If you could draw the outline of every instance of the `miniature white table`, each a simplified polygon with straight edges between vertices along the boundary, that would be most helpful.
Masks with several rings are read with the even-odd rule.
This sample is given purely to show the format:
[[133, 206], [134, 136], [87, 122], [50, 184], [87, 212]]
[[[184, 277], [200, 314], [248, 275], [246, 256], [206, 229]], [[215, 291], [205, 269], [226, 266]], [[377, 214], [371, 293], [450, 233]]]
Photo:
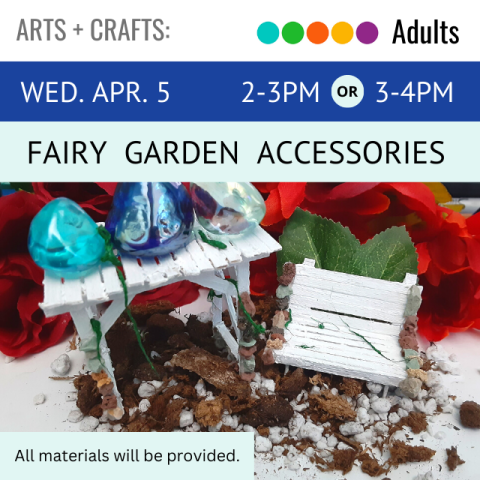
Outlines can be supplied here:
[[[232, 353], [238, 358], [238, 339], [237, 312], [231, 297], [237, 297], [236, 287], [225, 279], [225, 273], [238, 282], [239, 293], [249, 292], [249, 263], [268, 256], [281, 249], [281, 245], [261, 228], [257, 226], [253, 231], [240, 236], [225, 236], [219, 237], [209, 234], [210, 238], [218, 239], [227, 245], [227, 249], [218, 249], [202, 241], [197, 233], [198, 227], [194, 229], [192, 241], [186, 247], [179, 249], [167, 256], [157, 257], [134, 257], [126, 255], [121, 256], [130, 303], [137, 294], [184, 280], [188, 280], [215, 291], [221, 297], [214, 297], [212, 303], [213, 325], [222, 336]], [[100, 321], [102, 334], [100, 349], [106, 369], [113, 373], [113, 369], [105, 336], [125, 309], [125, 301], [124, 292], [115, 268], [109, 263], [103, 263], [97, 271], [83, 278], [68, 280], [60, 279], [46, 275], [44, 281], [44, 301], [40, 306], [47, 317], [70, 312], [80, 338], [87, 339], [95, 336], [90, 321], [93, 317]], [[222, 320], [223, 297], [225, 297], [237, 340], [234, 339]], [[122, 408], [122, 400], [115, 383], [116, 379], [112, 378], [118, 406]]]

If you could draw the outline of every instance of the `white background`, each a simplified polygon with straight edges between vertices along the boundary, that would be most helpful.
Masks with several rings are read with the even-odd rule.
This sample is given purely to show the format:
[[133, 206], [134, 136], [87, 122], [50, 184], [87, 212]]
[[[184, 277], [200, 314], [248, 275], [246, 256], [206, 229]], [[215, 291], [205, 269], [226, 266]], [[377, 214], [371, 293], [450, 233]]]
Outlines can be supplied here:
[[[298, 0], [294, 2], [282, 0], [244, 0], [235, 2], [222, 0], [143, 1], [107, 0], [85, 0], [78, 2], [59, 0], [17, 0], [8, 2], [4, 0], [0, 18], [0, 60], [20, 61], [37, 60], [160, 61], [164, 60], [179, 61], [384, 61], [476, 61], [480, 60], [478, 17], [480, 4], [474, 0], [404, 0], [400, 2], [380, 0], [344, 0], [340, 1]], [[330, 38], [322, 45], [311, 44], [306, 37], [298, 45], [289, 45], [280, 38], [274, 45], [263, 45], [256, 37], [257, 26], [266, 21], [272, 21], [280, 27], [290, 21], [297, 21], [306, 29], [313, 21], [322, 21], [331, 29], [336, 22], [346, 21], [355, 28], [364, 21], [372, 21], [379, 29], [379, 38], [372, 45], [363, 45], [355, 38], [346, 45], [338, 45]], [[89, 35], [90, 21], [95, 18], [105, 19], [160, 18], [169, 26], [170, 38], [162, 41], [111, 42], [94, 42]], [[418, 19], [421, 25], [433, 25], [435, 18], [459, 29], [460, 42], [455, 45], [413, 45], [391, 44], [397, 19], [402, 19], [405, 28]], [[67, 22], [67, 39], [62, 42], [16, 42], [20, 18], [64, 18]], [[78, 22], [84, 30], [79, 37], [72, 30]]]

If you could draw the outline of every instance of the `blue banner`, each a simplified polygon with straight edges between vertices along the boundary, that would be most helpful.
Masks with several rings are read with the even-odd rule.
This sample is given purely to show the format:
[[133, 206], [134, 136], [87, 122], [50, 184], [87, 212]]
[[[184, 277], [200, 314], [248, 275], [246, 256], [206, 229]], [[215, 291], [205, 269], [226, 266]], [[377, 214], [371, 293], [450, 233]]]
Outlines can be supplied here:
[[[0, 62], [0, 121], [251, 121], [480, 121], [480, 92], [473, 87], [474, 79], [480, 78], [480, 62]], [[364, 96], [358, 105], [348, 109], [340, 106], [332, 98], [332, 84], [343, 75], [355, 76], [363, 84]], [[346, 87], [335, 92], [337, 96], [356, 95]]]

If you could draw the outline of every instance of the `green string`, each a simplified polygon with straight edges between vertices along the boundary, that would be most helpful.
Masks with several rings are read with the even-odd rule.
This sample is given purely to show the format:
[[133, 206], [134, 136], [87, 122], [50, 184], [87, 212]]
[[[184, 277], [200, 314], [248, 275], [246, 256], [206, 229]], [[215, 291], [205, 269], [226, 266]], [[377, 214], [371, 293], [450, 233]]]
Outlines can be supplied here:
[[97, 320], [92, 318], [90, 321], [93, 330], [96, 336], [97, 360], [98, 359], [101, 364], [105, 367], [101, 354], [100, 349], [100, 344], [102, 336], [101, 325], [100, 321]]
[[125, 304], [125, 311], [133, 326], [137, 341], [142, 352], [152, 369], [157, 373], [156, 369], [148, 355], [144, 347], [140, 332], [136, 321], [130, 311], [128, 297], [128, 289], [126, 283], [125, 278], [121, 269], [121, 262], [114, 253], [110, 233], [106, 230], [104, 226], [99, 226], [97, 229], [99, 234], [105, 242], [105, 252], [101, 259], [102, 262], [110, 262], [116, 269], [117, 274], [123, 289]]
[[222, 298], [222, 297], [221, 293], [220, 295], [215, 294], [215, 291], [212, 289], [211, 288], [207, 296], [207, 300], [210, 302], [214, 301], [213, 300], [213, 298]]
[[373, 350], [384, 358], [388, 360], [393, 362], [392, 360], [387, 357], [377, 348], [369, 341], [362, 335], [352, 330], [348, 324], [344, 321], [342, 317], [339, 316], [339, 317], [345, 325], [346, 325], [350, 332], [364, 340]]
[[222, 250], [227, 248], [227, 245], [222, 242], [217, 240], [213, 240], [207, 237], [207, 236], [202, 230], [198, 230], [198, 233], [204, 243], [206, 243], [214, 247]]
[[265, 333], [265, 329], [262, 326], [255, 323], [247, 311], [244, 305], [239, 292], [237, 280], [236, 282], [234, 279], [224, 279], [227, 281], [231, 283], [235, 286], [237, 293], [239, 305], [248, 321], [253, 327], [255, 335], [257, 336], [260, 334]]
[[292, 316], [291, 309], [289, 309], [289, 319], [285, 324], [285, 329], [287, 329], [289, 325], [292, 321]]

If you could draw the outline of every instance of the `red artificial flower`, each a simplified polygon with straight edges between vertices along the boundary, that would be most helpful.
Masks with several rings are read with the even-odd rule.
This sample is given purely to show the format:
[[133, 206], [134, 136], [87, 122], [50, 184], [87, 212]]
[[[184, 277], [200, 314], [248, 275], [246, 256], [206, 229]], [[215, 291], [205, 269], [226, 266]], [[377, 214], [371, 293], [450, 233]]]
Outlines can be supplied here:
[[65, 197], [74, 201], [78, 204], [97, 222], [105, 221], [107, 215], [111, 207], [112, 197], [110, 186], [115, 184], [77, 183], [62, 183], [49, 182], [45, 183], [33, 183], [32, 185], [35, 193], [45, 204], [56, 198]]
[[[0, 351], [9, 356], [20, 357], [27, 354], [40, 352], [60, 341], [71, 319], [69, 313], [46, 318], [39, 306], [43, 298], [43, 270], [35, 264], [28, 253], [27, 242], [29, 227], [33, 218], [46, 203], [58, 197], [66, 197], [78, 202], [95, 221], [104, 221], [109, 210], [116, 184], [70, 183], [33, 183], [35, 193], [19, 192], [0, 198]], [[187, 281], [183, 281], [138, 295], [134, 298], [134, 304], [146, 303], [167, 299], [177, 307], [189, 304], [199, 297], [199, 286]]]
[[70, 315], [60, 315], [46, 319], [38, 304], [43, 300], [43, 272], [32, 260], [27, 249], [27, 240], [30, 223], [33, 218], [43, 206], [44, 202], [38, 196], [25, 192], [19, 192], [0, 198], [0, 351], [9, 356], [18, 357], [28, 354], [40, 352], [59, 341], [70, 321]]
[[[480, 213], [466, 219], [460, 214], [437, 204], [433, 193], [427, 185], [420, 183], [279, 183], [255, 184], [266, 200], [267, 212], [261, 225], [277, 239], [290, 216], [297, 207], [331, 219], [348, 227], [361, 242], [365, 242], [376, 234], [392, 226], [405, 226], [415, 244], [419, 258], [418, 272], [420, 285], [424, 286], [422, 307], [419, 312], [419, 330], [430, 340], [438, 340], [453, 332], [460, 331], [480, 325]], [[275, 288], [267, 284], [267, 275], [255, 267], [255, 261], [252, 265], [251, 287], [254, 292], [271, 291]], [[272, 255], [268, 261], [274, 265], [276, 255]], [[268, 282], [275, 282], [269, 275]]]

